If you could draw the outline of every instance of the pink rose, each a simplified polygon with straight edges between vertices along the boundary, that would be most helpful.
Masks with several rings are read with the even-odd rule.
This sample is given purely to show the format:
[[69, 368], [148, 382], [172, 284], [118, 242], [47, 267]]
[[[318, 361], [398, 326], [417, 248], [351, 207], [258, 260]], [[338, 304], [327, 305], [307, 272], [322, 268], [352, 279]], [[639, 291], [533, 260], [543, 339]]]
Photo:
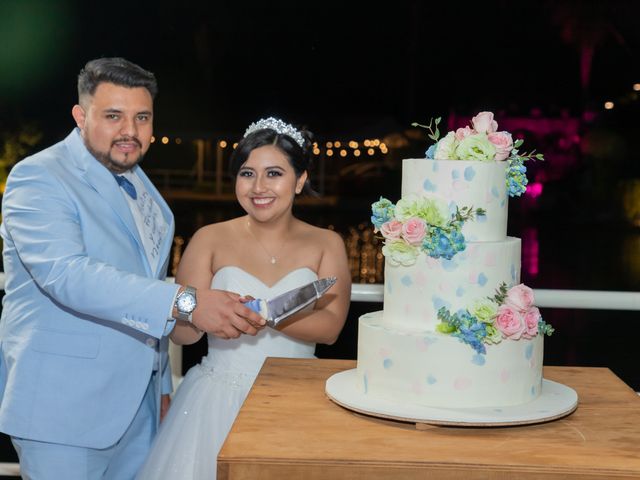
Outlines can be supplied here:
[[473, 130], [468, 126], [467, 126], [463, 128], [458, 128], [455, 133], [455, 138], [459, 141], [463, 140], [466, 137], [475, 133], [477, 133]]
[[402, 238], [410, 244], [413, 245], [417, 245], [421, 244], [426, 234], [426, 224], [423, 220], [419, 218], [414, 217], [406, 221], [402, 227]]
[[498, 127], [497, 122], [493, 119], [494, 117], [492, 112], [481, 112], [472, 118], [472, 122], [474, 130], [479, 133], [484, 133], [488, 134], [496, 132]]
[[494, 159], [497, 161], [501, 161], [506, 159], [510, 154], [513, 147], [513, 142], [512, 137], [510, 133], [505, 131], [492, 133], [488, 134], [488, 139], [496, 148], [496, 154]]
[[402, 231], [402, 222], [396, 220], [392, 220], [385, 223], [379, 228], [384, 238], [389, 239], [399, 239]]
[[525, 330], [523, 336], [527, 338], [532, 338], [538, 334], [538, 324], [541, 317], [538, 307], [532, 307], [525, 313], [524, 318]]
[[534, 303], [534, 294], [532, 289], [523, 284], [519, 284], [509, 289], [507, 293], [505, 304], [509, 305], [521, 312], [527, 311]]
[[504, 338], [510, 338], [517, 341], [522, 335], [525, 330], [525, 324], [522, 316], [520, 312], [508, 305], [503, 305], [498, 308], [496, 320], [496, 326]]

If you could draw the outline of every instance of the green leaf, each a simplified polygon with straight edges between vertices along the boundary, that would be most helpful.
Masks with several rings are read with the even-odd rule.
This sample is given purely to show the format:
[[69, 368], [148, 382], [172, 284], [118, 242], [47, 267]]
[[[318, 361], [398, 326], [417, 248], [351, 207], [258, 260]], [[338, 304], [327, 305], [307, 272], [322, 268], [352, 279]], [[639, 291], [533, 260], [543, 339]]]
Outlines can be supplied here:
[[456, 331], [455, 327], [447, 323], [441, 323], [436, 325], [436, 331], [437, 331], [444, 334], [448, 334], [452, 333]]

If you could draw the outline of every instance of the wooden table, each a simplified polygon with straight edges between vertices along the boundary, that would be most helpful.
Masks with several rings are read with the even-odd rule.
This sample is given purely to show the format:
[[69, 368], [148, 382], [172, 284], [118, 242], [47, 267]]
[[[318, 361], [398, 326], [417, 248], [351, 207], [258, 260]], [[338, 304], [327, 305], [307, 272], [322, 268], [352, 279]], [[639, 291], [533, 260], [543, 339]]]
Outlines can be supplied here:
[[335, 373], [356, 367], [354, 361], [337, 360], [268, 358], [265, 363], [218, 457], [218, 480], [320, 479], [385, 480], [434, 478], [441, 479], [590, 479], [640, 478], [640, 397], [607, 368], [544, 367], [544, 377], [572, 387], [579, 395], [579, 408], [568, 417], [552, 422], [527, 426], [482, 428], [433, 426], [419, 431], [414, 425], [361, 415], [339, 406], [327, 398], [324, 392], [326, 379]]

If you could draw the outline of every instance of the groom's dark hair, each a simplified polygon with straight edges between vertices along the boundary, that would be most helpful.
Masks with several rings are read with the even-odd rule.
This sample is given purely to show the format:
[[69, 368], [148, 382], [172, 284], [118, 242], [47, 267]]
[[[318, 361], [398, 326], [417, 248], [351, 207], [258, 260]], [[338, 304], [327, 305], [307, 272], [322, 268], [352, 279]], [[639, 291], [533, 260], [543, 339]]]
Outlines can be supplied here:
[[79, 99], [85, 95], [94, 95], [96, 89], [100, 83], [112, 83], [116, 85], [132, 88], [137, 87], [142, 87], [147, 89], [153, 99], [158, 91], [157, 82], [154, 74], [131, 62], [123, 58], [117, 57], [112, 58], [100, 58], [89, 61], [80, 72], [78, 76], [78, 95]]

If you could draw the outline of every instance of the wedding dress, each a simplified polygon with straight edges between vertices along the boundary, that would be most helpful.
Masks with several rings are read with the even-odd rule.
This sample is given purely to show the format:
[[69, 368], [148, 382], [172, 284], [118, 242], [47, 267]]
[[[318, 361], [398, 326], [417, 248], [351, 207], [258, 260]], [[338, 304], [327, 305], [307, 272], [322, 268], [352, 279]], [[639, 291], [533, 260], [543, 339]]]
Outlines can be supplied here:
[[[314, 358], [315, 344], [293, 339], [273, 329], [267, 327], [254, 336], [241, 335], [238, 339], [226, 340], [208, 336], [208, 355], [188, 371], [174, 396], [169, 412], [162, 423], [149, 455], [137, 478], [139, 480], [210, 480], [216, 478], [216, 461], [217, 455], [250, 388], [266, 357]], [[252, 275], [237, 267], [227, 265], [217, 272], [212, 281], [212, 288], [226, 290], [259, 298], [269, 298], [318, 279], [316, 273], [305, 267], [294, 270], [269, 287]]]

